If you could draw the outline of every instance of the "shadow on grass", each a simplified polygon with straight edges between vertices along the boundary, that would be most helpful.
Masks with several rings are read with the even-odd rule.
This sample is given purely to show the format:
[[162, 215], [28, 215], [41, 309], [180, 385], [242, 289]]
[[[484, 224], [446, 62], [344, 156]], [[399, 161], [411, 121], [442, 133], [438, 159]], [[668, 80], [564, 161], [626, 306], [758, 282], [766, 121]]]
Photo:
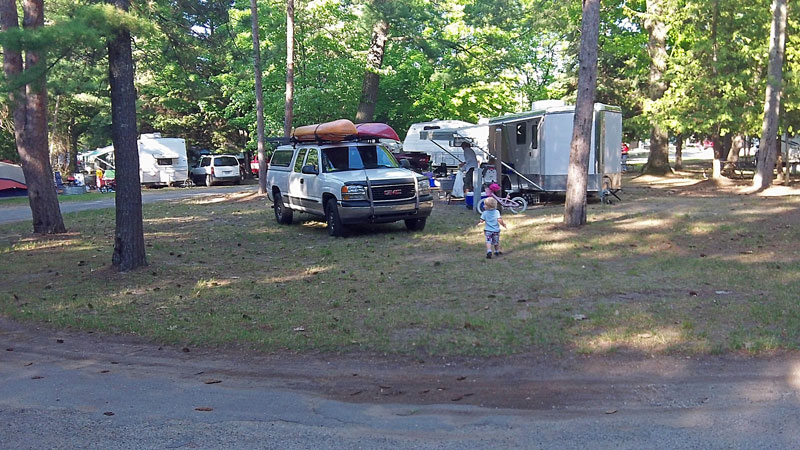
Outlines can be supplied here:
[[176, 202], [145, 206], [145, 228], [149, 267], [136, 273], [116, 274], [109, 270], [114, 223], [112, 211], [85, 212], [69, 217], [75, 231], [68, 236], [46, 237], [22, 235], [15, 227], [0, 227], [0, 251], [6, 260], [0, 275], [11, 282], [0, 287], [0, 308], [5, 316], [72, 327], [141, 335], [159, 342], [252, 348], [264, 351], [375, 351], [405, 354], [460, 354], [501, 355], [528, 351], [593, 353], [635, 349], [645, 352], [705, 353], [744, 349], [752, 352], [797, 347], [800, 333], [800, 308], [789, 293], [800, 291], [797, 241], [798, 200], [790, 199], [682, 197], [635, 190], [628, 201], [614, 205], [590, 204], [590, 224], [578, 230], [561, 227], [561, 205], [535, 207], [520, 216], [506, 215], [511, 230], [502, 233], [506, 255], [487, 261], [483, 257], [483, 241], [476, 215], [466, 209], [438, 205], [424, 232], [407, 232], [401, 223], [352, 227], [348, 239], [329, 238], [322, 222], [303, 215], [293, 226], [277, 226], [270, 210], [258, 199], [199, 204]]

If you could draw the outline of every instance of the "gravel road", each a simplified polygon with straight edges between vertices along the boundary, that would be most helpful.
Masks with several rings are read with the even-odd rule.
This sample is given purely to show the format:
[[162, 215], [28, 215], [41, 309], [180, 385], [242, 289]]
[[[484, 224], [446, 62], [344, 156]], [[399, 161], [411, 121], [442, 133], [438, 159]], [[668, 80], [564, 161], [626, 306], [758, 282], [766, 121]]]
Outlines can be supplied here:
[[[244, 185], [238, 186], [197, 187], [182, 189], [142, 190], [142, 204], [186, 198], [199, 197], [217, 194], [226, 194], [236, 192], [252, 192], [258, 189], [258, 185]], [[110, 195], [105, 199], [98, 199], [87, 201], [61, 202], [60, 206], [62, 214], [96, 209], [111, 208], [115, 206], [114, 197]], [[0, 206], [0, 225], [23, 221], [31, 221], [31, 208], [27, 205]]]

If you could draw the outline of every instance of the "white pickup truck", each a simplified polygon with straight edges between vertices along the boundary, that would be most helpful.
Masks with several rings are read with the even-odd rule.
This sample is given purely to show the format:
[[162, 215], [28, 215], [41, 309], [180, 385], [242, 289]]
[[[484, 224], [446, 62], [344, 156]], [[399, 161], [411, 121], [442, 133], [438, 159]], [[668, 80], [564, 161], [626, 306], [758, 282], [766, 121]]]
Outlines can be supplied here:
[[328, 233], [332, 236], [343, 236], [346, 232], [345, 225], [357, 223], [383, 223], [403, 220], [410, 231], [422, 231], [433, 208], [433, 199], [427, 178], [400, 166], [389, 150], [379, 143], [356, 141], [300, 143], [278, 147], [272, 156], [267, 173], [268, 196], [272, 200], [276, 220], [282, 224], [291, 224], [294, 211], [325, 217]]

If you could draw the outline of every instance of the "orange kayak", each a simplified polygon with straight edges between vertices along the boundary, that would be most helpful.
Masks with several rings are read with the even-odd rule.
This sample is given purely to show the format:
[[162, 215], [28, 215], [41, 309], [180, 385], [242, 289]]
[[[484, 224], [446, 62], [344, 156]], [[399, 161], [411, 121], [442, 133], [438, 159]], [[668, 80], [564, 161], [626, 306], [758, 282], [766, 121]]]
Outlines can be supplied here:
[[357, 130], [355, 126], [350, 120], [344, 119], [318, 124], [302, 126], [295, 128], [292, 135], [297, 141], [314, 141], [318, 140], [335, 141], [340, 141], [353, 136], [357, 135]]

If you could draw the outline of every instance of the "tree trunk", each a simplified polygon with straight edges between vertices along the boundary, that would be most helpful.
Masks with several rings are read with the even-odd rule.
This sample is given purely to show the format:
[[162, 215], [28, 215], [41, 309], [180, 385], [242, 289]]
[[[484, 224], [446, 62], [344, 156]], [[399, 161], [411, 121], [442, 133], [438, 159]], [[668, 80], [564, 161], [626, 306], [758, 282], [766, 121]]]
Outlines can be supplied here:
[[[655, 101], [662, 97], [667, 88], [666, 84], [663, 78], [666, 71], [667, 58], [666, 45], [667, 27], [663, 20], [663, 0], [648, 0], [645, 27], [649, 33], [649, 38], [647, 49], [650, 57], [649, 94], [650, 99]], [[670, 172], [669, 161], [669, 146], [667, 133], [658, 123], [652, 123], [648, 161], [646, 165], [646, 173], [663, 175]]]
[[678, 134], [676, 137], [676, 144], [675, 167], [676, 170], [682, 170], [682, 151], [684, 140], [683, 134]]
[[588, 173], [588, 165], [590, 148], [596, 86], [600, 0], [584, 0], [579, 61], [578, 89], [575, 110], [572, 139], [570, 150], [570, 160], [568, 169], [564, 221], [567, 226], [573, 227], [580, 226], [586, 223], [586, 196]]
[[753, 189], [762, 190], [772, 184], [773, 178], [773, 171], [777, 157], [777, 152], [775, 152], [778, 129], [778, 116], [781, 100], [782, 70], [784, 57], [787, 17], [787, 0], [773, 0], [772, 8], [773, 16], [770, 39], [768, 74], [762, 131], [761, 145], [758, 153], [756, 170], [753, 181]]
[[266, 194], [266, 165], [264, 126], [263, 97], [262, 78], [260, 48], [257, 0], [251, 0], [251, 19], [253, 46], [253, 51], [257, 121], [257, 148], [259, 164], [259, 194], [262, 195]]
[[[48, 149], [47, 126], [46, 62], [37, 51], [27, 51], [25, 59], [26, 70], [40, 75], [26, 86], [22, 85], [9, 91], [10, 103], [13, 113], [15, 140], [27, 186], [27, 190], [32, 216], [33, 229], [35, 233], [49, 234], [66, 232], [54, 184]], [[42, 0], [26, 0], [23, 4], [23, 26], [27, 29], [34, 29], [42, 27], [44, 23]], [[22, 52], [3, 47], [5, 77], [13, 84], [23, 70]], [[19, 19], [15, 0], [1, 0], [0, 5], [0, 25], [3, 31], [19, 28]]]
[[367, 63], [363, 81], [361, 98], [356, 116], [356, 122], [361, 123], [373, 121], [379, 90], [380, 77], [379, 72], [382, 66], [388, 34], [389, 25], [385, 20], [381, 19], [374, 25], [371, 44], [367, 57]]
[[77, 173], [78, 171], [77, 157], [78, 151], [78, 140], [80, 136], [78, 132], [75, 128], [75, 122], [72, 118], [68, 127], [69, 144], [68, 153], [68, 173]]
[[287, 48], [286, 65], [287, 72], [286, 77], [285, 109], [284, 126], [284, 137], [291, 137], [293, 118], [294, 92], [294, 0], [287, 0], [287, 29], [286, 44]]
[[[129, 271], [147, 265], [143, 232], [143, 222], [136, 120], [136, 96], [130, 32], [121, 28], [108, 43], [109, 76], [112, 112], [112, 140], [115, 152], [116, 194], [116, 223], [112, 261], [112, 266], [120, 271]], [[120, 10], [129, 11], [129, 0], [111, 0], [110, 3]]]

